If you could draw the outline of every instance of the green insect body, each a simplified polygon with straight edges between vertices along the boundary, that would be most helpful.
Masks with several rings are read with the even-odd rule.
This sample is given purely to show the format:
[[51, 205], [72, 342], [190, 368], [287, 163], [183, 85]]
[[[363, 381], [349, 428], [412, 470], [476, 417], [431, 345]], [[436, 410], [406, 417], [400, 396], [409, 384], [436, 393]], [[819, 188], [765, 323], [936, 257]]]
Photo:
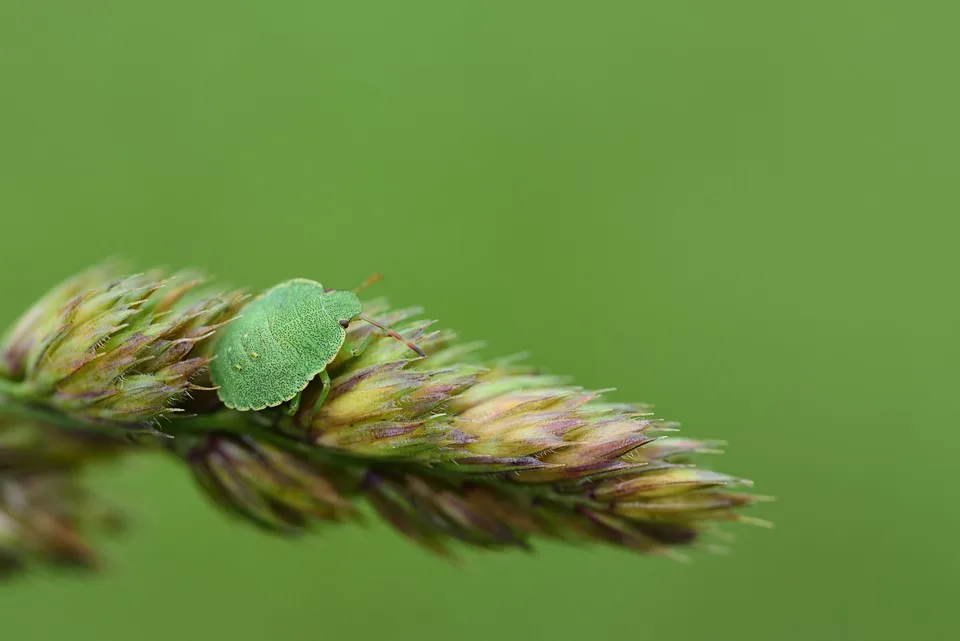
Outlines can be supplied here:
[[[294, 279], [275, 286], [249, 303], [235, 320], [222, 329], [211, 365], [211, 375], [221, 401], [229, 408], [241, 411], [261, 410], [291, 401], [290, 414], [299, 409], [300, 395], [313, 379], [319, 376], [324, 386], [313, 404], [312, 412], [321, 406], [330, 388], [330, 378], [326, 368], [344, 347], [346, 329], [353, 320], [360, 319], [377, 327], [393, 338], [403, 342], [421, 357], [425, 354], [416, 346], [406, 341], [398, 334], [361, 314], [362, 306], [355, 291], [327, 290], [319, 283], [306, 279]], [[376, 276], [363, 285], [375, 282]]]
[[221, 400], [227, 407], [241, 411], [266, 409], [293, 400], [298, 403], [300, 394], [316, 376], [323, 376], [326, 389], [329, 379], [325, 370], [344, 345], [347, 324], [361, 315], [361, 304], [355, 293], [348, 291], [328, 291], [319, 283], [305, 279], [295, 279], [277, 285], [249, 303], [236, 320], [223, 328], [211, 366], [211, 375]]

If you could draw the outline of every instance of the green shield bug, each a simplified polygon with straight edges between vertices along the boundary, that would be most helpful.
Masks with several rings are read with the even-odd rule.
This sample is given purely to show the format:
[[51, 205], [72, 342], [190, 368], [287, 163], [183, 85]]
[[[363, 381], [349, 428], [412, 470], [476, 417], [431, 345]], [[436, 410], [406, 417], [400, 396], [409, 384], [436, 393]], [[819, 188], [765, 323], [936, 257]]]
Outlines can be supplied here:
[[343, 348], [349, 323], [358, 319], [376, 326], [392, 337], [405, 343], [421, 357], [425, 354], [394, 332], [361, 314], [361, 304], [355, 292], [325, 289], [320, 283], [306, 279], [293, 279], [275, 286], [248, 303], [237, 318], [223, 328], [215, 349], [215, 356], [210, 366], [210, 373], [220, 399], [229, 408], [242, 411], [263, 409], [291, 401], [290, 413], [296, 412], [299, 406], [300, 394], [315, 377], [320, 376], [324, 386], [313, 407], [314, 411], [322, 404], [329, 390], [330, 378], [326, 368]]

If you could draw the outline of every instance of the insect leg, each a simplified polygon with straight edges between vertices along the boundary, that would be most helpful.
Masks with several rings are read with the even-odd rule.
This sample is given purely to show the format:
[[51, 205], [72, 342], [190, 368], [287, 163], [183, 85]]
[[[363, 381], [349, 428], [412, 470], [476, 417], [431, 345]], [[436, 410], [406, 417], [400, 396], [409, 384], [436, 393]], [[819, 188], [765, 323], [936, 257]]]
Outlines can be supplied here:
[[374, 338], [374, 334], [368, 334], [366, 338], [363, 339], [363, 341], [356, 345], [350, 344], [347, 347], [352, 357], [357, 357], [364, 353]]
[[311, 410], [310, 419], [311, 419], [308, 423], [312, 422], [312, 418], [317, 412], [325, 400], [330, 390], [331, 384], [331, 380], [329, 374], [325, 369], [319, 373], [319, 376], [322, 387], [317, 400], [315, 401]]
[[293, 416], [296, 414], [299, 408], [302, 396], [302, 392], [299, 392], [290, 402], [290, 404], [287, 410], [288, 415]]

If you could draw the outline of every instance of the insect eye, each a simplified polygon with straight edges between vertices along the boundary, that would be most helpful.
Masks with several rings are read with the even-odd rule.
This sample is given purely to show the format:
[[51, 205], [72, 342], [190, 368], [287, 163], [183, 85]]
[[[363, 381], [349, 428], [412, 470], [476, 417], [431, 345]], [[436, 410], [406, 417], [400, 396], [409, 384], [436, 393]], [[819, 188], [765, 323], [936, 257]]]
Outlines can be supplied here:
[[349, 324], [349, 320], [339, 320], [339, 325], [345, 329], [348, 328]]

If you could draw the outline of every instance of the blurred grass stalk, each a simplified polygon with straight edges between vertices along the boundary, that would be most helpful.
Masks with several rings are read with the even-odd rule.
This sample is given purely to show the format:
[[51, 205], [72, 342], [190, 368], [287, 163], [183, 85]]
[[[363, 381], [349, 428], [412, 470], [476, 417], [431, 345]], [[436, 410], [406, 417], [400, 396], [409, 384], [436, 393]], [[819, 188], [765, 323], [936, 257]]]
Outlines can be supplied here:
[[365, 303], [364, 312], [427, 351], [423, 359], [364, 323], [349, 326], [348, 342], [368, 345], [359, 355], [344, 349], [328, 369], [334, 383], [318, 414], [306, 412], [319, 388], [308, 386], [300, 412], [291, 417], [283, 408], [243, 413], [224, 408], [206, 376], [218, 329], [235, 317], [247, 299], [244, 293], [213, 287], [204, 276], [191, 272], [168, 276], [158, 270], [130, 276], [107, 264], [90, 269], [53, 289], [15, 323], [0, 348], [0, 572], [29, 566], [35, 562], [94, 567], [97, 558], [87, 533], [118, 518], [82, 489], [78, 476], [89, 464], [149, 450], [165, 452], [184, 465], [214, 506], [278, 535], [299, 535], [321, 524], [359, 520], [358, 502], [365, 501], [399, 532], [437, 553], [451, 555], [454, 541], [485, 550], [528, 546], [538, 537], [580, 542], [602, 542], [646, 553], [679, 557], [678, 549], [710, 538], [724, 520], [764, 524], [739, 510], [765, 498], [739, 491], [750, 482], [694, 466], [690, 456], [717, 452], [720, 443], [675, 437], [676, 426], [651, 416], [646, 406], [608, 402], [602, 395], [510, 359], [488, 362], [476, 356], [480, 345], [459, 343], [452, 331], [435, 328], [416, 308], [393, 310], [382, 300]]

